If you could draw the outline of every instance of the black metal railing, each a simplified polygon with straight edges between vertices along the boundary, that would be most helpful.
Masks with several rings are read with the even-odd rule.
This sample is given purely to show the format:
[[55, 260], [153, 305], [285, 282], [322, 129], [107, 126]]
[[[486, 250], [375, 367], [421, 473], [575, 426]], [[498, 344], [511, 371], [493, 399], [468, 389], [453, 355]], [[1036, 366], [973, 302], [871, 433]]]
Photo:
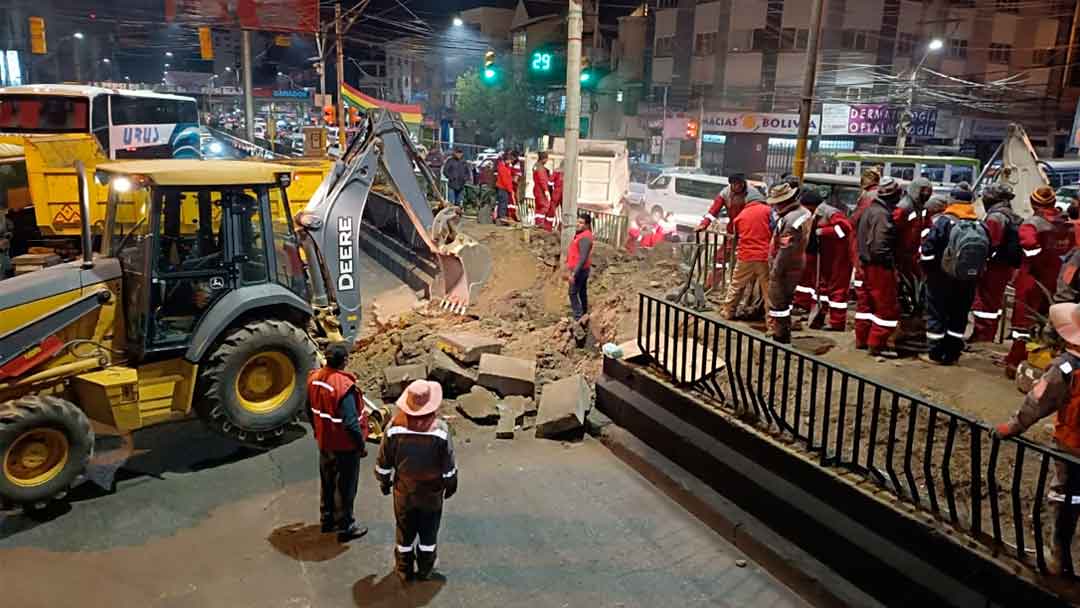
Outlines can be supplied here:
[[579, 213], [589, 215], [592, 219], [592, 230], [594, 237], [597, 241], [606, 243], [617, 248], [623, 247], [628, 236], [629, 220], [628, 216], [593, 210], [580, 209]]
[[722, 297], [734, 266], [734, 247], [729, 246], [731, 235], [709, 231], [695, 233], [694, 241], [680, 243], [682, 261], [688, 268], [690, 282], [701, 286], [706, 294], [715, 290]]
[[[718, 319], [708, 317], [663, 299], [641, 293], [638, 323], [638, 346], [676, 386], [697, 390], [718, 401], [722, 407], [774, 436], [816, 456], [821, 466], [841, 468], [866, 478], [921, 511], [988, 547], [995, 554], [1011, 555], [1024, 564], [1046, 574], [1052, 540], [1046, 496], [1054, 466], [1080, 467], [1080, 460], [1024, 438], [1002, 440], [991, 436], [989, 426], [968, 416]], [[1072, 573], [1072, 563], [1063, 563], [1066, 572]]]

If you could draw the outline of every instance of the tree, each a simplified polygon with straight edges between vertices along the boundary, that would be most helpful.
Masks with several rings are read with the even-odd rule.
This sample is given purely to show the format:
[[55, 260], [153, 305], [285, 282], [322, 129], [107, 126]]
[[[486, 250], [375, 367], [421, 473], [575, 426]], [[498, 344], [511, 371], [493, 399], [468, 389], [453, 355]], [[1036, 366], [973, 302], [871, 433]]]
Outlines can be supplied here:
[[478, 70], [473, 69], [458, 77], [455, 87], [456, 97], [455, 107], [458, 119], [468, 126], [475, 129], [480, 143], [493, 144], [501, 138], [511, 142], [518, 142], [537, 137], [545, 131], [545, 121], [542, 105], [542, 98], [538, 100], [539, 91], [531, 91], [527, 84], [504, 72], [495, 84], [482, 83]]

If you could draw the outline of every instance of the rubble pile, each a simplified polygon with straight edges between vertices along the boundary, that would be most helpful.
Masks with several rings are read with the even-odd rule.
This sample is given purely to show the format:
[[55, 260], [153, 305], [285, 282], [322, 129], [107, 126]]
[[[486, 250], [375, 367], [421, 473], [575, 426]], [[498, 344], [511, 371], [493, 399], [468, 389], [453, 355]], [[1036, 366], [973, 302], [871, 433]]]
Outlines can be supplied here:
[[472, 225], [466, 230], [491, 250], [494, 266], [491, 278], [465, 316], [453, 315], [434, 306], [417, 306], [410, 293], [394, 293], [386, 305], [377, 301], [349, 367], [368, 394], [380, 395], [389, 402], [398, 396], [409, 382], [422, 377], [442, 383], [448, 402], [443, 406], [444, 415], [459, 415], [475, 424], [496, 425], [496, 437], [511, 439], [516, 431], [536, 429], [537, 435], [559, 437], [582, 430], [591, 402], [591, 385], [600, 374], [602, 344], [624, 342], [635, 336], [638, 290], [673, 286], [680, 273], [676, 257], [670, 247], [630, 254], [597, 242], [589, 288], [590, 316], [583, 348], [578, 347], [568, 309], [567, 286], [559, 260], [559, 234], [525, 229]]

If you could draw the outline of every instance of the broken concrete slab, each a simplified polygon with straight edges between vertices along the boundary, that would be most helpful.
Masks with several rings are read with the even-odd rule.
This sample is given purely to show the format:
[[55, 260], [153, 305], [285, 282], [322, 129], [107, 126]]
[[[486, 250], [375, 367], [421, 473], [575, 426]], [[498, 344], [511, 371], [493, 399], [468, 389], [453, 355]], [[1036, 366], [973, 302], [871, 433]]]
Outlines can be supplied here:
[[484, 353], [480, 359], [478, 384], [494, 391], [502, 396], [520, 395], [532, 398], [535, 394], [536, 374], [536, 365], [535, 361]]
[[586, 418], [591, 407], [592, 396], [590, 387], [582, 375], [575, 375], [546, 385], [541, 396], [539, 412], [536, 423], [536, 436], [543, 438], [558, 438], [583, 431]]
[[466, 418], [475, 423], [483, 425], [493, 425], [497, 423], [500, 417], [497, 407], [498, 397], [490, 391], [475, 385], [468, 393], [458, 398], [456, 409]]
[[476, 384], [478, 374], [474, 371], [463, 367], [441, 350], [435, 349], [430, 354], [429, 375], [431, 379], [439, 382], [447, 395], [453, 396], [466, 393]]
[[425, 365], [421, 364], [411, 364], [407, 365], [391, 366], [384, 369], [384, 381], [383, 398], [387, 400], [395, 399], [403, 393], [408, 384], [415, 380], [427, 378], [427, 369]]
[[467, 333], [445, 333], [438, 336], [436, 342], [436, 348], [448, 354], [461, 363], [467, 365], [476, 365], [483, 354], [501, 354], [503, 343], [496, 339], [483, 335]]
[[516, 422], [512, 406], [501, 402], [497, 407], [499, 414], [499, 419], [496, 430], [496, 439], [514, 439]]
[[537, 408], [534, 400], [523, 396], [510, 396], [501, 400], [500, 404], [508, 409], [507, 413], [512, 415], [516, 424], [521, 425], [526, 415], [536, 416]]

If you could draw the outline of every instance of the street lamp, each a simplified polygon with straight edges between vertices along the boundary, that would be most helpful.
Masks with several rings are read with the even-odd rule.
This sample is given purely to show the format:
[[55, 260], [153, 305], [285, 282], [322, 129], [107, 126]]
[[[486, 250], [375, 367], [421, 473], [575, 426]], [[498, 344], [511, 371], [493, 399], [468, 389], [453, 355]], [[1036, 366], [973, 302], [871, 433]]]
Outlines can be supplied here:
[[458, 16], [455, 16], [452, 22], [455, 27], [461, 27], [465, 24], [462, 18]]
[[84, 39], [84, 34], [80, 32], [75, 32], [73, 35], [74, 38], [80, 40]]
[[170, 58], [173, 57], [173, 52], [169, 51], [165, 51], [165, 56]]
[[915, 101], [915, 92], [917, 75], [931, 53], [941, 50], [944, 46], [944, 42], [940, 39], [935, 38], [929, 42], [920, 60], [912, 70], [910, 74], [906, 108], [900, 119], [897, 138], [896, 153], [903, 154], [913, 121], [913, 113]]
[[108, 58], [104, 58], [103, 60], [102, 58], [102, 62], [106, 64], [110, 64], [111, 62], [112, 61]]

